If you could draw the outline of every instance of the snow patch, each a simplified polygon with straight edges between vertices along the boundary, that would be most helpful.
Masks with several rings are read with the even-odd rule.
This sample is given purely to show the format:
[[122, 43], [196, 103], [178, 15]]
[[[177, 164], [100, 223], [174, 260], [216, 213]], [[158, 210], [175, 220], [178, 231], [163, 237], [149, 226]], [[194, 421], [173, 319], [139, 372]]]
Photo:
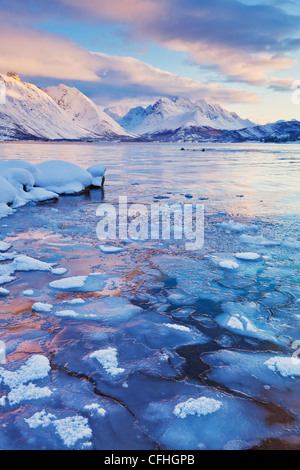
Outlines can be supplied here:
[[202, 416], [216, 412], [222, 405], [222, 402], [216, 400], [211, 398], [203, 397], [199, 397], [201, 398], [193, 399], [191, 398], [185, 402], [182, 402], [176, 405], [173, 412], [176, 416], [183, 419], [190, 415]]

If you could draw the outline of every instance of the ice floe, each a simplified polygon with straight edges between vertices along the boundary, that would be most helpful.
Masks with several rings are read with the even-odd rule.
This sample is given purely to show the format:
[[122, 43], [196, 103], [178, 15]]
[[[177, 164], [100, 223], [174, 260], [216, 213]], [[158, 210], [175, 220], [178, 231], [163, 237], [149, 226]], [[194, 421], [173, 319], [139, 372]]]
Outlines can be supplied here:
[[125, 247], [122, 247], [110, 245], [99, 245], [99, 249], [104, 253], [110, 254], [117, 253], [121, 252], [125, 250]]
[[0, 242], [0, 252], [4, 252], [11, 248], [11, 244], [7, 242], [1, 241]]
[[254, 302], [244, 301], [246, 302], [226, 302], [222, 304], [223, 314], [217, 316], [215, 319], [219, 325], [241, 335], [257, 338], [263, 340], [268, 340], [276, 343], [281, 342], [280, 337], [282, 330], [280, 322], [277, 322], [276, 319], [270, 320], [268, 312], [265, 307], [261, 306]]
[[238, 222], [234, 222], [234, 220], [230, 220], [229, 222], [224, 222], [216, 225], [219, 227], [223, 229], [223, 230], [227, 230], [233, 232], [256, 231], [258, 230], [258, 226], [254, 224], [250, 225], [243, 224]]
[[53, 309], [53, 305], [51, 304], [39, 302], [37, 302], [32, 305], [32, 309], [34, 312], [41, 313], [49, 313]]
[[242, 243], [255, 245], [262, 246], [266, 246], [268, 247], [280, 245], [280, 242], [274, 241], [275, 240], [270, 240], [266, 238], [262, 235], [254, 236], [244, 234], [240, 236], [240, 240]]
[[65, 278], [55, 281], [53, 281], [48, 285], [52, 288], [57, 290], [77, 292], [92, 292], [101, 291], [108, 287], [112, 288], [116, 287], [112, 280], [112, 276], [102, 272], [92, 273], [88, 275], [82, 276], [77, 276]]
[[255, 261], [261, 258], [261, 255], [257, 253], [253, 252], [241, 252], [239, 253], [235, 253], [235, 255], [234, 255], [237, 259], [251, 261]]

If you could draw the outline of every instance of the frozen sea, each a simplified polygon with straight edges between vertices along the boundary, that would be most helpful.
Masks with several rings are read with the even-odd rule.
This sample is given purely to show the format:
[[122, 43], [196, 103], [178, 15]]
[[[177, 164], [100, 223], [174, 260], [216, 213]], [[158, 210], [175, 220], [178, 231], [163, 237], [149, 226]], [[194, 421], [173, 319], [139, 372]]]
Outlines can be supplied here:
[[[0, 159], [21, 159], [34, 164], [53, 159], [65, 160], [86, 168], [99, 162], [107, 167], [104, 190], [92, 189], [89, 194], [62, 197], [57, 201], [20, 207], [13, 215], [0, 220], [1, 240], [9, 243], [12, 248], [0, 248], [0, 449], [245, 449], [252, 448], [299, 449], [300, 330], [300, 258], [299, 213], [300, 145], [256, 144], [205, 144], [205, 153], [200, 144], [90, 143], [19, 143], [0, 143]], [[188, 251], [180, 240], [113, 241], [109, 243], [97, 240], [96, 229], [99, 218], [95, 213], [100, 203], [118, 204], [119, 196], [127, 196], [129, 204], [205, 204], [205, 243], [200, 251]], [[27, 271], [23, 255], [49, 264], [34, 265]], [[12, 262], [14, 268], [10, 274], [8, 267]]]

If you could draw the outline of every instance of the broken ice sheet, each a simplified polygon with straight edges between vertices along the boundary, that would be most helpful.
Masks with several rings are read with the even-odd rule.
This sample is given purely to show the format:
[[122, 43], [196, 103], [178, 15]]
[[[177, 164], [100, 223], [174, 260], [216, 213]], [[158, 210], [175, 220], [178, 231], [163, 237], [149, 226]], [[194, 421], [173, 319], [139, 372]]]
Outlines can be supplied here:
[[293, 363], [293, 358], [278, 354], [257, 352], [253, 353], [238, 351], [221, 350], [211, 354], [209, 353], [202, 356], [203, 361], [212, 367], [208, 374], [209, 379], [213, 380], [233, 390], [237, 390], [250, 396], [267, 402], [282, 403], [284, 408], [296, 413], [298, 409], [299, 385], [297, 378], [300, 374], [300, 359]]
[[[154, 255], [151, 259], [152, 263], [170, 278], [176, 279], [177, 288], [181, 290], [186, 296], [187, 301], [186, 305], [191, 305], [191, 296], [196, 298], [209, 299], [215, 301], [233, 300], [237, 296], [237, 292], [222, 286], [217, 281], [224, 275], [216, 266], [215, 270], [207, 260], [199, 259], [194, 259], [190, 257], [181, 255], [176, 256], [168, 255]], [[181, 298], [182, 305], [184, 305], [184, 298]]]
[[[118, 392], [118, 397], [126, 398], [126, 402], [138, 418], [140, 423], [146, 428], [151, 436], [165, 449], [183, 450], [194, 449], [223, 449], [230, 441], [239, 440], [243, 443], [241, 448], [246, 448], [252, 445], [259, 439], [276, 436], [280, 432], [280, 428], [276, 425], [270, 430], [265, 421], [267, 414], [265, 410], [246, 398], [241, 399], [200, 385], [196, 386], [182, 381], [173, 382], [147, 376], [139, 376], [135, 374], [128, 379], [128, 389]], [[190, 400], [192, 400], [194, 414], [188, 412]], [[179, 407], [186, 409], [186, 413], [176, 413]], [[216, 401], [219, 406], [209, 406], [211, 413], [207, 413], [208, 409], [205, 405], [213, 405]], [[238, 416], [240, 419], [232, 419], [232, 416]], [[207, 399], [198, 401], [203, 397]]]
[[224, 328], [243, 336], [247, 336], [263, 340], [267, 340], [276, 343], [286, 342], [281, 337], [284, 331], [284, 324], [279, 319], [273, 318], [269, 318], [269, 313], [266, 308], [254, 302], [249, 302], [226, 302], [222, 304], [223, 314], [217, 316], [215, 319], [218, 324]]

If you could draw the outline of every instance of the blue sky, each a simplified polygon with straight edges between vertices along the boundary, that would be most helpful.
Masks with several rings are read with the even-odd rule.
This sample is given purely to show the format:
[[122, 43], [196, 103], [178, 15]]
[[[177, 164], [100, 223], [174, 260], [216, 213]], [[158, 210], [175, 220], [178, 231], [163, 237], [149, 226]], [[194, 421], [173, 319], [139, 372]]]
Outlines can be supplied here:
[[18, 72], [24, 80], [43, 86], [62, 83], [77, 87], [101, 105], [125, 107], [151, 103], [161, 96], [182, 96], [193, 100], [204, 99], [222, 104], [228, 109], [260, 123], [272, 122], [278, 119], [300, 119], [300, 106], [292, 103], [292, 84], [300, 78], [300, 5], [296, 1], [258, 0], [112, 0], [53, 0], [49, 2], [42, 0], [20, 0], [8, 1], [0, 0], [1, 25], [0, 34], [0, 72], [4, 73], [10, 70]]

